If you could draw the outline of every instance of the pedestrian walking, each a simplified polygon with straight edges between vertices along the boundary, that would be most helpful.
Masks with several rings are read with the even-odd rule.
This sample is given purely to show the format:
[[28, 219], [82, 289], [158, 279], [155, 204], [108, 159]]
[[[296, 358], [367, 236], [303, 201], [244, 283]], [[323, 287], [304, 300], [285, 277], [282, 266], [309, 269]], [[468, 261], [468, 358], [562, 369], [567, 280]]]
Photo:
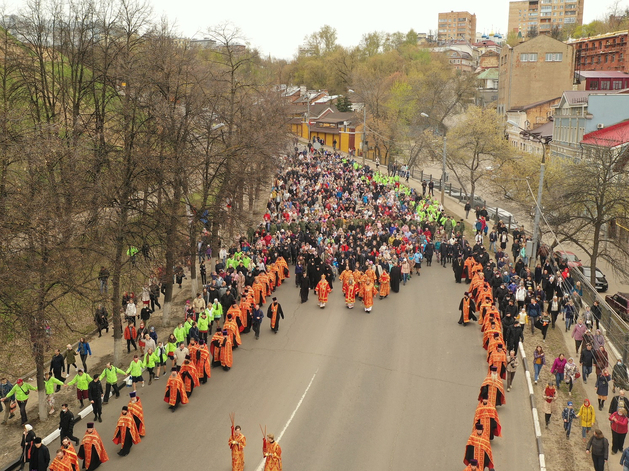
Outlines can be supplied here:
[[625, 389], [620, 389], [618, 395], [613, 397], [610, 403], [609, 412], [610, 414], [616, 411], [620, 408], [624, 408], [624, 409], [629, 411], [629, 399], [625, 395]]
[[[63, 375], [65, 368], [65, 360], [59, 349], [56, 349], [54, 354], [51, 359], [49, 372], [53, 374], [55, 378], [63, 383], [64, 379]], [[57, 385], [56, 392], [60, 391], [61, 387]]]
[[544, 393], [543, 412], [545, 416], [545, 428], [548, 429], [553, 411], [553, 406], [555, 401], [557, 397], [557, 392], [554, 386], [551, 381], [548, 381], [545, 388]]
[[11, 409], [17, 407], [14, 394], [9, 396], [10, 391], [12, 390], [13, 386], [8, 380], [8, 379], [4, 377], [0, 379], [0, 412], [4, 409], [4, 417], [1, 425], [7, 425], [9, 420], [13, 418], [14, 414]]
[[593, 436], [589, 440], [586, 447], [586, 453], [591, 455], [595, 471], [604, 471], [605, 464], [608, 460], [609, 446], [608, 440], [603, 435], [602, 430], [596, 429]]
[[30, 391], [37, 391], [37, 387], [36, 387], [24, 382], [20, 377], [16, 383], [1, 400], [4, 403], [11, 398], [14, 397], [17, 402], [20, 411], [21, 421], [21, 425], [25, 425], [28, 421], [26, 409]]
[[73, 413], [69, 410], [67, 402], [62, 405], [59, 417], [59, 424], [60, 438], [62, 442], [65, 437], [72, 440], [78, 445], [79, 441], [78, 438], [73, 435], [73, 431], [75, 423], [75, 418]]
[[519, 362], [516, 356], [515, 350], [510, 350], [509, 357], [507, 361], [507, 392], [510, 392], [516, 372], [518, 365], [519, 367]]
[[534, 351], [534, 383], [537, 384], [538, 382], [540, 373], [542, 369], [546, 362], [545, 358], [545, 354], [541, 346], [539, 344]]
[[131, 321], [128, 321], [123, 336], [126, 341], [127, 345], [127, 351], [129, 354], [132, 345], [137, 352], [137, 347], [135, 341], [137, 337], [137, 332], [135, 324], [133, 326]]
[[71, 344], [66, 345], [66, 350], [63, 355], [66, 362], [66, 366], [67, 368], [66, 372], [66, 376], [69, 375], [70, 371], [70, 366], [74, 366], [76, 370], [77, 369], [76, 360], [76, 353], [73, 348]]
[[562, 413], [562, 417], [564, 426], [564, 430], [566, 433], [566, 439], [570, 438], [571, 429], [573, 420], [576, 418], [576, 414], [574, 410], [572, 401], [567, 401], [567, 407], [563, 409]]
[[565, 358], [563, 353], [560, 353], [558, 357], [555, 359], [551, 368], [551, 374], [555, 375], [556, 382], [556, 386], [557, 390], [559, 390], [562, 382], [564, 381], [565, 366], [567, 362]]
[[49, 407], [49, 415], [51, 415], [55, 412], [54, 405], [55, 401], [54, 397], [55, 389], [55, 385], [60, 388], [64, 383], [61, 381], [59, 381], [48, 372], [44, 374], [44, 384], [46, 396], [46, 400]]
[[108, 362], [98, 378], [101, 382], [104, 378], [106, 381], [106, 386], [104, 396], [103, 404], [108, 404], [109, 398], [112, 394], [111, 395], [112, 388], [116, 398], [120, 397], [120, 392], [118, 386], [118, 375], [125, 375], [124, 371], [112, 365], [111, 362]]
[[280, 318], [284, 320], [284, 314], [281, 306], [278, 301], [276, 297], [272, 297], [272, 302], [269, 306], [267, 313], [267, 317], [271, 320], [270, 325], [272, 331], [277, 334], [279, 330]]
[[245, 462], [244, 457], [244, 448], [246, 445], [246, 437], [242, 433], [241, 427], [237, 424], [232, 430], [229, 440], [228, 444], [231, 451], [232, 461], [232, 471], [244, 471]]
[[108, 270], [103, 266], [101, 266], [98, 277], [100, 293], [103, 294], [107, 294], [108, 292], [108, 279], [110, 275], [109, 270]]
[[281, 448], [277, 442], [276, 443], [273, 434], [268, 434], [263, 440], [263, 452], [265, 463], [264, 471], [282, 471], [282, 452]]
[[595, 421], [596, 415], [593, 407], [588, 399], [584, 399], [584, 401], [575, 417], [580, 418], [580, 423], [582, 431], [582, 436], [584, 443]]
[[582, 349], [580, 357], [579, 362], [582, 368], [583, 381], [586, 385], [588, 377], [592, 372], [592, 368], [594, 360], [594, 354], [591, 344], [587, 344], [585, 349]]
[[259, 305], [256, 303], [254, 309], [252, 313], [253, 324], [253, 328], [255, 335], [256, 340], [259, 339], [260, 332], [260, 328], [264, 318], [264, 314]]
[[565, 381], [568, 386], [568, 390], [570, 397], [572, 394], [572, 390], [574, 386], [576, 380], [580, 375], [578, 368], [572, 357], [570, 357], [565, 365], [564, 370]]
[[123, 406], [122, 410], [117, 422], [115, 434], [112, 440], [115, 445], [120, 445], [121, 449], [117, 452], [119, 456], [124, 456], [128, 455], [133, 445], [140, 443], [141, 439], [134, 420], [128, 410], [128, 406]]
[[96, 325], [98, 331], [99, 337], [102, 337], [102, 330], [105, 330], [107, 334], [109, 330], [108, 314], [106, 308], [100, 303], [95, 312], [94, 317], [94, 321]]
[[131, 376], [133, 388], [134, 393], [137, 389], [137, 383], [141, 383], [142, 387], [144, 387], [144, 380], [142, 375], [143, 369], [143, 365], [141, 360], [140, 362], [139, 356], [136, 354], [130, 364], [127, 370], [126, 369], [126, 374]]
[[23, 469], [26, 463], [30, 463], [30, 460], [34, 446], [34, 441], [36, 437], [33, 428], [30, 424], [23, 424], [23, 431], [21, 440], [21, 444], [22, 452], [20, 460], [20, 470], [24, 470]]
[[87, 373], [88, 371], [86, 361], [87, 357], [93, 355], [91, 350], [90, 345], [85, 339], [86, 338], [81, 337], [78, 344], [77, 352], [80, 356], [83, 367], [83, 370]]
[[86, 373], [84, 373], [82, 369], [78, 369], [78, 371], [74, 378], [68, 383], [63, 386], [66, 387], [76, 384], [76, 388], [77, 398], [80, 402], [80, 406], [83, 407], [84, 405], [84, 400], [88, 400], [88, 389], [89, 383], [93, 379]]
[[598, 401], [599, 411], [603, 411], [604, 404], [607, 399], [609, 390], [609, 384], [611, 380], [611, 377], [605, 368], [597, 378], [595, 385], [595, 389], [598, 397]]
[[89, 383], [88, 388], [88, 398], [92, 406], [92, 410], [94, 414], [94, 420], [97, 421], [102, 422], [102, 407], [103, 391], [101, 382], [96, 375], [93, 380]]
[[50, 454], [48, 449], [42, 442], [42, 437], [37, 437], [33, 441], [34, 445], [32, 449], [31, 456], [29, 463], [29, 469], [32, 471], [42, 471], [47, 470], [50, 463]]
[[81, 441], [81, 444], [77, 454], [78, 458], [83, 459], [83, 469], [90, 471], [96, 470], [101, 464], [107, 462], [109, 459], [105, 449], [104, 445], [100, 436], [94, 427], [94, 423], [88, 421], [86, 431]]
[[628, 430], [628, 424], [627, 411], [623, 408], [619, 408], [616, 412], [612, 413], [609, 418], [612, 434], [612, 454], [616, 455], [619, 451], [623, 451], [625, 438]]

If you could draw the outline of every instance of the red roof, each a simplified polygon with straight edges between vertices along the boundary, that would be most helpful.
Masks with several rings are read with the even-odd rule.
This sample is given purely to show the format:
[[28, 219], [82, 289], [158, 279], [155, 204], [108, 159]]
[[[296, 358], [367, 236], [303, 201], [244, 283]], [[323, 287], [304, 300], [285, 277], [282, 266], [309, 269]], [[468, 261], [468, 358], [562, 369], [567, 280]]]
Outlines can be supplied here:
[[629, 119], [611, 126], [584, 135], [581, 144], [603, 147], [615, 147], [624, 144], [629, 143]]

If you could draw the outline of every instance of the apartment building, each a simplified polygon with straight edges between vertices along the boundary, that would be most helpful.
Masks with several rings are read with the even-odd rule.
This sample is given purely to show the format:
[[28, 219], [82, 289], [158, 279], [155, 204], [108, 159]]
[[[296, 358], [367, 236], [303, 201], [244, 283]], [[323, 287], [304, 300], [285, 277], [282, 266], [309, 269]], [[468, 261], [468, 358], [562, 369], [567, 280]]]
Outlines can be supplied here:
[[574, 46], [576, 56], [575, 67], [581, 71], [614, 71], [629, 72], [627, 65], [629, 44], [628, 39], [629, 32], [626, 30], [578, 39], [573, 39], [568, 42]]
[[476, 15], [466, 11], [462, 12], [452, 12], [438, 14], [438, 34], [437, 38], [439, 42], [458, 40], [464, 40], [473, 43], [476, 41]]
[[584, 0], [522, 0], [509, 2], [508, 32], [512, 32], [518, 34], [522, 37], [526, 37], [530, 29], [534, 28], [538, 33], [547, 34], [555, 27], [563, 28], [566, 25], [581, 25], [583, 22], [583, 16]]

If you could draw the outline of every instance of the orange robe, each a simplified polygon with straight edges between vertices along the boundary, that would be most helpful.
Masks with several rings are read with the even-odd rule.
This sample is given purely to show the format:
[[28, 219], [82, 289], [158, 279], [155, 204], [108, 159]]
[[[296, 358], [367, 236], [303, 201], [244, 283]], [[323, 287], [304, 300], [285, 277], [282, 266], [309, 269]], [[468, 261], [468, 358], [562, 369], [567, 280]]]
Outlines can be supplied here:
[[279, 256], [276, 262], [280, 270], [280, 274], [283, 281], [286, 278], [290, 278], [290, 271], [288, 267], [288, 265], [284, 257], [280, 256]]
[[69, 443], [67, 448], [61, 447], [65, 450], [65, 455], [69, 462], [73, 471], [78, 471], [80, 468], [79, 461], [76, 450], [72, 444], [73, 443]]
[[378, 293], [375, 287], [371, 281], [367, 280], [364, 284], [361, 291], [364, 307], [366, 309], [370, 309], [373, 305], [373, 297]]
[[128, 406], [129, 413], [133, 416], [140, 436], [143, 437], [146, 435], [146, 431], [143, 414], [143, 407], [141, 401], [139, 397], [137, 397], [137, 402], [129, 401]]
[[[502, 351], [494, 350], [490, 355], [489, 360], [488, 358], [489, 368], [493, 366], [497, 367], [497, 371], [499, 375], [503, 380], [506, 379], [506, 371], [507, 357], [504, 348]], [[504, 347], [504, 342], [502, 346]]]
[[[486, 405], [481, 401], [477, 407], [474, 418], [474, 424], [481, 423], [484, 427], [483, 431], [489, 431], [490, 435], [501, 437], [501, 427], [499, 417], [496, 408], [489, 403]], [[492, 419], [493, 421], [493, 428], [492, 425]]]
[[355, 304], [356, 296], [359, 291], [358, 285], [354, 283], [352, 276], [346, 287], [345, 300], [347, 305], [351, 307]]
[[256, 280], [253, 284], [252, 286], [254, 291], [254, 297], [257, 304], [262, 305], [265, 303], [265, 288], [263, 284], [256, 278]]
[[282, 471], [282, 461], [281, 456], [282, 452], [280, 447], [277, 442], [270, 443], [265, 438], [263, 441], [263, 453], [265, 457], [265, 464], [264, 471]]
[[204, 345], [198, 349], [197, 354], [199, 357], [195, 364], [196, 369], [198, 378], [203, 379], [210, 378], [211, 374], [210, 353], [208, 349], [207, 345]]
[[67, 453], [61, 460], [55, 456], [54, 460], [50, 463], [49, 467], [50, 471], [73, 471], [71, 464], [68, 458]]
[[350, 277], [354, 278], [353, 277], [353, 273], [350, 269], [346, 269], [339, 275], [339, 279], [342, 283], [342, 291], [345, 295], [346, 292], [348, 282]]
[[467, 442], [466, 447], [466, 453], [464, 457], [464, 464], [468, 465], [470, 459], [475, 458], [478, 462], [478, 469], [484, 471], [485, 467], [493, 468], [493, 460], [491, 446], [488, 432], [484, 430], [482, 435], [478, 435], [474, 429]]
[[379, 280], [380, 284], [380, 294], [379, 292], [380, 297], [384, 298], [390, 294], [390, 275], [385, 271], [383, 271], [383, 272], [380, 276]]
[[177, 402], [178, 393], [181, 404], [188, 404], [188, 398], [184, 386], [183, 382], [179, 376], [173, 377], [169, 376], [167, 384], [166, 389], [164, 400], [166, 402], [171, 406], [175, 406]]
[[221, 365], [224, 367], [231, 368], [233, 363], [232, 344], [231, 338], [228, 336], [223, 338], [223, 343], [221, 348], [220, 357]]
[[326, 280], [321, 280], [317, 285], [315, 288], [315, 293], [319, 294], [318, 295], [318, 299], [320, 303], [327, 303], [328, 301], [328, 296], [331, 291], [329, 284]]
[[506, 399], [503, 382], [500, 377], [495, 381], [491, 378], [491, 374], [488, 374], [482, 384], [480, 390], [478, 398], [479, 402], [483, 399], [483, 395], [487, 397], [489, 403], [495, 406], [502, 405], [506, 404]]
[[127, 415], [121, 413], [117, 423], [116, 430], [114, 436], [112, 440], [116, 445], [120, 445], [124, 446], [126, 435], [129, 432], [131, 436], [133, 444], [137, 444], [140, 443], [141, 439], [134, 420], [130, 413], [125, 414]]
[[96, 452], [100, 463], [106, 463], [109, 459], [101, 438], [97, 431], [94, 428], [91, 433], [86, 432], [82, 439], [80, 448], [77, 457], [84, 460], [83, 465], [83, 469], [89, 469], [92, 462], [92, 451]]
[[[239, 329], [234, 316], [231, 320], [226, 320], [222, 328], [229, 331], [232, 342], [237, 346], [241, 345], [242, 343]], [[236, 308], [238, 311], [240, 309]]]
[[191, 396], [194, 388], [200, 386], [198, 375], [197, 371], [193, 364], [188, 360], [186, 360], [179, 371], [179, 375], [183, 381], [185, 390], [188, 396]]
[[[246, 445], [246, 439], [244, 435], [240, 434], [239, 436], [234, 435], [229, 438], [228, 444], [231, 450], [232, 458], [232, 471], [243, 471], [245, 463], [244, 460], [244, 448]], [[237, 442], [235, 444], [232, 442]]]

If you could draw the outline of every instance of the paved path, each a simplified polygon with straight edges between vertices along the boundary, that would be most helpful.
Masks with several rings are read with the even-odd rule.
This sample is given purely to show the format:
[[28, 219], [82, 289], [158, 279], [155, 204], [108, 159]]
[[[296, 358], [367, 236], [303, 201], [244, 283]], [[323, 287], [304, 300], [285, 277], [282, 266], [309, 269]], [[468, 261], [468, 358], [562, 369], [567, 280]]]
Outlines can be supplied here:
[[[338, 285], [324, 311], [318, 308], [313, 297], [305, 305], [298, 304], [298, 291], [292, 286], [292, 278], [276, 292], [287, 316], [277, 335], [271, 332], [266, 321], [258, 342], [249, 334], [243, 336], [243, 346], [234, 352], [234, 366], [230, 372], [214, 369], [210, 381], [195, 392], [190, 403], [171, 414], [162, 399], [164, 379], [139, 390], [144, 404], [148, 435], [131, 453], [131, 457], [119, 458], [110, 440], [123, 399], [113, 400], [105, 409], [103, 424], [97, 424], [112, 459], [111, 469], [131, 462], [164, 469], [177, 466], [187, 456], [187, 470], [206, 469], [231, 470], [227, 442], [229, 431], [229, 412], [233, 411], [247, 438], [246, 469], [256, 470], [261, 459], [261, 424], [278, 437], [283, 430], [284, 470], [302, 470], [461, 469], [465, 443], [471, 430], [478, 390], [487, 370], [478, 326], [459, 327], [456, 309], [463, 286], [455, 284], [451, 270], [435, 265], [384, 301], [377, 300], [371, 315], [359, 309], [346, 310]], [[535, 469], [537, 460], [523, 374], [518, 374], [506, 407], [499, 411], [505, 437], [495, 440], [494, 451], [497, 469], [512, 469], [515, 462], [519, 469]]]

